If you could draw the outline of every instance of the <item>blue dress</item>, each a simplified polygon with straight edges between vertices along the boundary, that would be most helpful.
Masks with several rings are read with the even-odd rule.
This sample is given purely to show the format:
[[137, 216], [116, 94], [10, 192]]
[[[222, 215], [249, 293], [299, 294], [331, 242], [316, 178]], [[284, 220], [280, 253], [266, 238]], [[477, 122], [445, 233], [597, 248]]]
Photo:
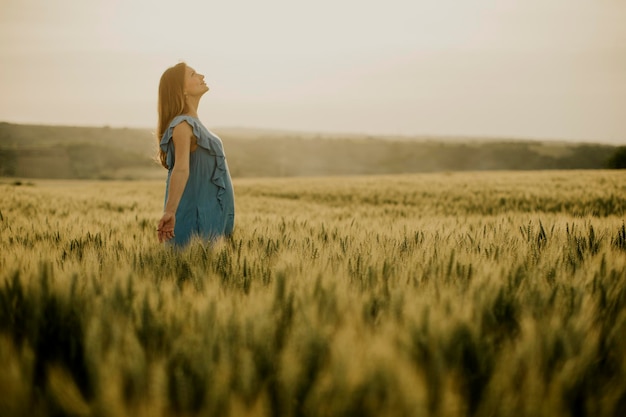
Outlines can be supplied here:
[[198, 145], [195, 151], [190, 153], [189, 168], [189, 177], [176, 212], [176, 219], [174, 232], [175, 237], [169, 241], [176, 246], [186, 245], [193, 236], [197, 236], [205, 240], [213, 240], [219, 237], [232, 234], [234, 226], [234, 195], [232, 183], [227, 164], [222, 142], [219, 137], [211, 132], [196, 118], [185, 115], [174, 117], [161, 139], [160, 147], [166, 154], [166, 161], [169, 168], [168, 173], [165, 194], [165, 202], [167, 202], [172, 169], [175, 164], [175, 152], [172, 138], [174, 127], [185, 121], [191, 126]]

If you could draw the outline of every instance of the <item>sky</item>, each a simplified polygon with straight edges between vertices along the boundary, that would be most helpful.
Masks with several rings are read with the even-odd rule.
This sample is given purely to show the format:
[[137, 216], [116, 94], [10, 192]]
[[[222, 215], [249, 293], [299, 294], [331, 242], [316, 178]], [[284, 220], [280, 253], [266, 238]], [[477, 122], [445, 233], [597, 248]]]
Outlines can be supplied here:
[[164, 70], [182, 60], [204, 75], [210, 90], [200, 103], [199, 116], [207, 127], [264, 128], [312, 132], [381, 135], [497, 137], [564, 140], [626, 144], [626, 2], [622, 0], [295, 0], [176, 0], [0, 0], [0, 122], [150, 128], [156, 125], [157, 84]]

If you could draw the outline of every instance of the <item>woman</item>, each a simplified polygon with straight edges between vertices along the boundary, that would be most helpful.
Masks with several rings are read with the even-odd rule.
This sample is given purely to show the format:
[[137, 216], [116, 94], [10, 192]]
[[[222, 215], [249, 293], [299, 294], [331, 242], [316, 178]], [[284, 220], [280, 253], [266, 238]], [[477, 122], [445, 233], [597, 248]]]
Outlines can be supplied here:
[[198, 118], [197, 111], [200, 99], [209, 89], [204, 80], [204, 76], [196, 72], [184, 63], [179, 63], [165, 71], [160, 79], [158, 103], [158, 118], [159, 158], [161, 163], [168, 171], [165, 195], [164, 211], [157, 228], [159, 241], [172, 243], [177, 246], [185, 245], [192, 237], [197, 236], [205, 240], [213, 240], [221, 236], [227, 236], [232, 233], [234, 225], [234, 196], [232, 184], [221, 140], [204, 126]]

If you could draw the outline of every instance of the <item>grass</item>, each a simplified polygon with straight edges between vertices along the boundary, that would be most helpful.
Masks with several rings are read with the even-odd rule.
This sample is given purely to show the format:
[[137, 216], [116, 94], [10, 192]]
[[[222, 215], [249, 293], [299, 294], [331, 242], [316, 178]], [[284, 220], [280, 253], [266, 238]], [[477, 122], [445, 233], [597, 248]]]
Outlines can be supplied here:
[[7, 416], [231, 415], [338, 416], [616, 416], [626, 411], [626, 228], [626, 178], [616, 171], [559, 171], [247, 180], [236, 180], [237, 226], [234, 236], [211, 247], [197, 241], [180, 252], [158, 245], [154, 229], [162, 206], [163, 182], [73, 182], [35, 181], [27, 188], [11, 182], [1, 185], [0, 230], [0, 415]]

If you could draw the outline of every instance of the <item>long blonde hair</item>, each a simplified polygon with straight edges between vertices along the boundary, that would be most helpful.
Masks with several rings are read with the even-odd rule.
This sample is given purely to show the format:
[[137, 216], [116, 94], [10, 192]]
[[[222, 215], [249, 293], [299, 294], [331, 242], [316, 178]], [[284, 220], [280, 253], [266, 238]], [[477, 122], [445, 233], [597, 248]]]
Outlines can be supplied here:
[[[184, 82], [185, 78], [186, 63], [182, 62], [169, 68], [162, 74], [159, 85], [158, 98], [158, 120], [156, 136], [158, 146], [161, 140], [162, 136], [173, 119], [179, 115], [184, 114], [185, 108]], [[161, 150], [159, 145], [158, 150], [158, 159], [163, 167], [169, 169], [166, 162], [166, 153]]]

